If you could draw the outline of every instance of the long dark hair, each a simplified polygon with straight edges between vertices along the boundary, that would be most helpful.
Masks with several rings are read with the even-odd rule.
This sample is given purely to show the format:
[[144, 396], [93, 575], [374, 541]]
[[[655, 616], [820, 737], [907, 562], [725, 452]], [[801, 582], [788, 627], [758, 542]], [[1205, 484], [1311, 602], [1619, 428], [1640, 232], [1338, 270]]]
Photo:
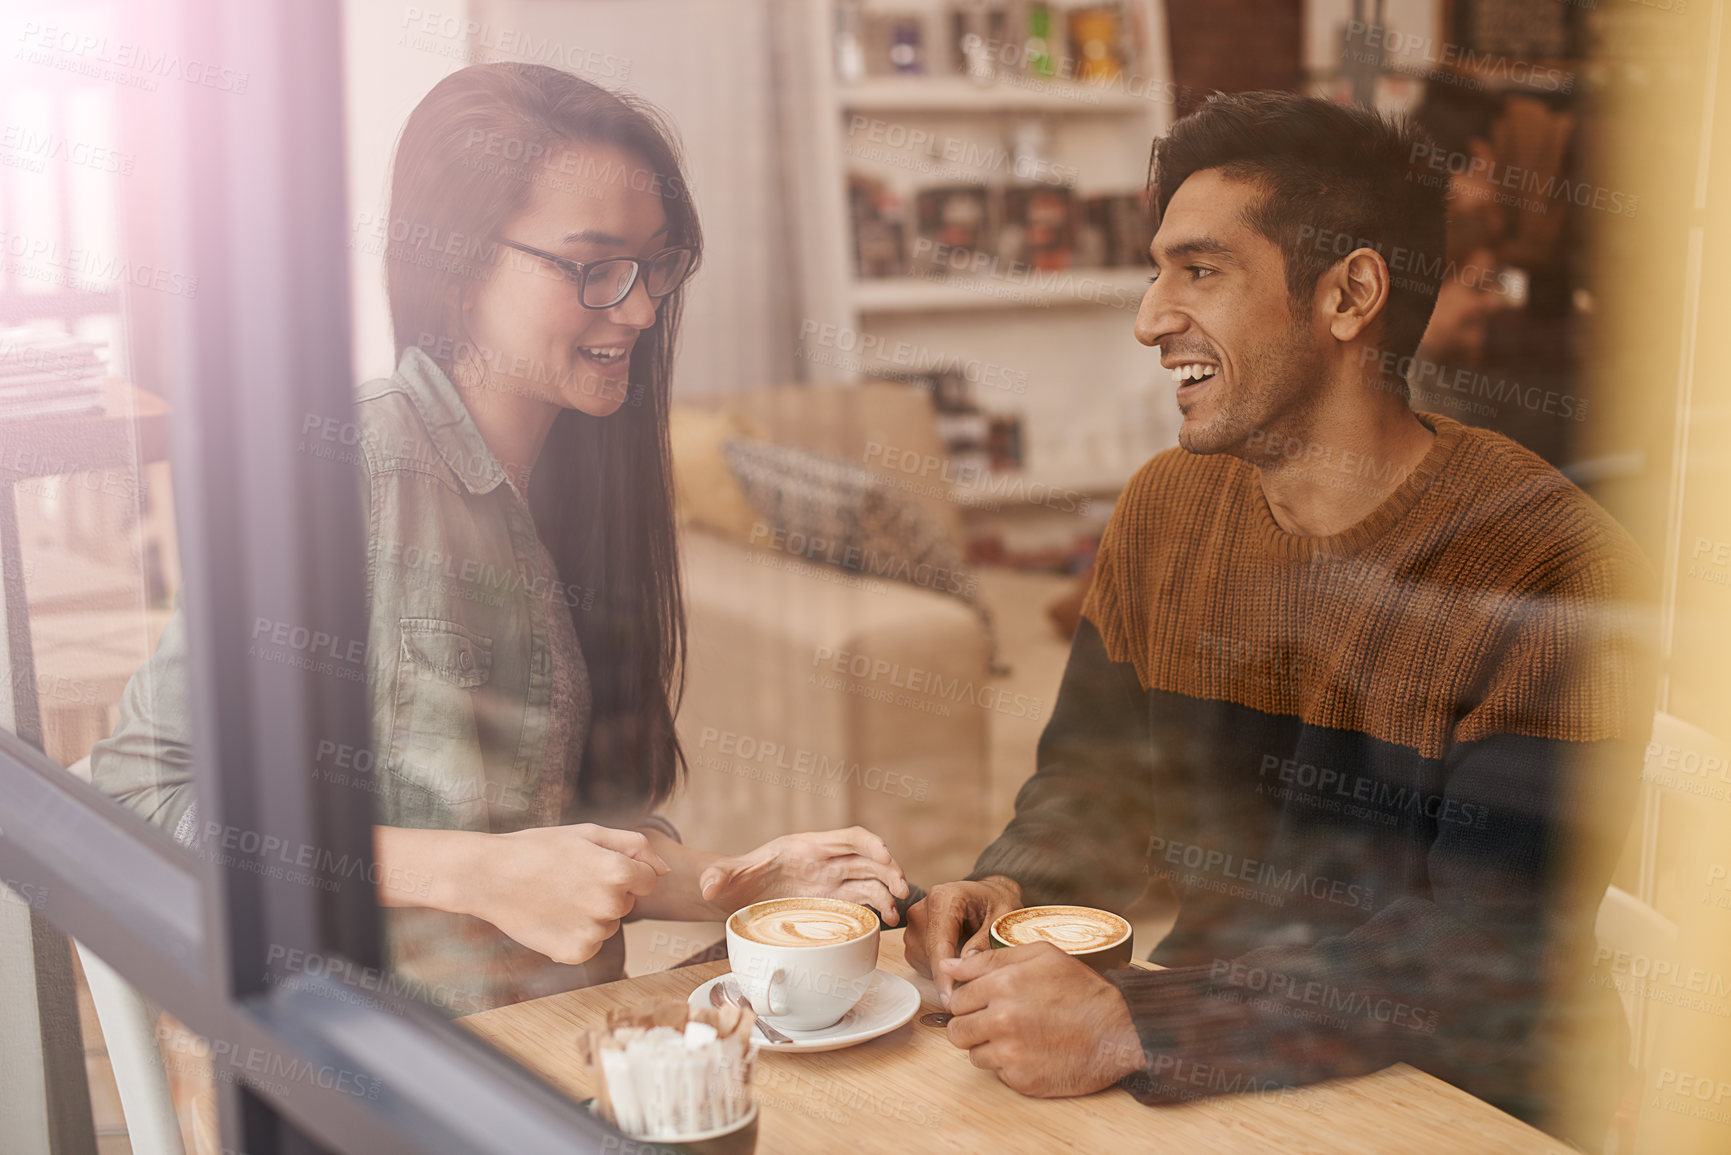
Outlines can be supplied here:
[[[575, 603], [570, 609], [590, 675], [594, 707], [578, 780], [577, 807], [592, 812], [659, 804], [675, 791], [686, 769], [672, 720], [684, 685], [685, 623], [677, 560], [668, 432], [670, 376], [684, 289], [661, 301], [656, 324], [639, 336], [630, 363], [629, 402], [604, 420], [567, 408], [555, 420], [532, 476], [528, 498], [536, 527]], [[611, 183], [660, 191], [669, 227], [668, 244], [701, 245], [700, 230], [670, 126], [655, 108], [552, 67], [510, 62], [470, 66], [443, 79], [416, 107], [401, 132], [393, 164], [386, 283], [398, 358], [411, 346], [421, 346], [454, 381], [454, 363], [475, 352], [450, 304], [489, 276], [502, 228], [528, 206], [538, 181], [569, 181], [599, 191]], [[568, 144], [611, 144], [643, 167], [576, 171], [560, 161]]]

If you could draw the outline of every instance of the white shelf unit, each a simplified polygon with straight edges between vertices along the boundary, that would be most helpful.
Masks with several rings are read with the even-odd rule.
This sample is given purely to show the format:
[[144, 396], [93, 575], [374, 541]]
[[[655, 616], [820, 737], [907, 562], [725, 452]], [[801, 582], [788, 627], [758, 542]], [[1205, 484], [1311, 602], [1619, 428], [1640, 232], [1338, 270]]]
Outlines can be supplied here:
[[1146, 115], [1149, 100], [1112, 87], [1071, 81], [1018, 78], [1014, 83], [1003, 81], [982, 84], [960, 77], [869, 78], [841, 88], [843, 102], [847, 108], [863, 111], [914, 111], [972, 113], [1035, 112], [1056, 115]]
[[1072, 307], [1121, 307], [1126, 300], [1139, 300], [1147, 285], [1147, 274], [1134, 269], [1107, 268], [1070, 270], [1036, 274], [1020, 279], [977, 277], [954, 277], [940, 278], [909, 277], [857, 280], [851, 285], [855, 306], [861, 316], [938, 311], [998, 310], [1030, 310]]
[[[1169, 380], [1152, 350], [1137, 345], [1131, 329], [1148, 274], [1142, 267], [1011, 270], [1002, 275], [855, 279], [847, 179], [851, 171], [885, 180], [910, 201], [919, 188], [958, 183], [1010, 185], [1008, 138], [1015, 123], [1035, 117], [1046, 123], [1053, 161], [1079, 196], [1139, 191], [1145, 183], [1150, 143], [1170, 125], [1175, 109], [1142, 93], [1172, 92], [1163, 0], [1130, 0], [1125, 7], [1141, 52], [1120, 84], [1100, 85], [1014, 76], [985, 85], [956, 75], [874, 77], [843, 85], [835, 76], [835, 0], [791, 0], [781, 30], [782, 131], [789, 141], [790, 235], [799, 281], [795, 296], [801, 334], [842, 334], [839, 344], [801, 348], [800, 360], [813, 383], [851, 384], [875, 372], [906, 370], [889, 350], [912, 350], [915, 364], [987, 365], [992, 380], [1014, 379], [1015, 389], [974, 386], [975, 401], [986, 411], [1022, 415], [1026, 479], [1045, 479], [1093, 494], [1111, 493], [1148, 457], [1176, 442]], [[941, 26], [945, 0], [885, 0], [881, 10], [927, 14], [927, 68], [947, 66], [948, 47], [932, 37]]]

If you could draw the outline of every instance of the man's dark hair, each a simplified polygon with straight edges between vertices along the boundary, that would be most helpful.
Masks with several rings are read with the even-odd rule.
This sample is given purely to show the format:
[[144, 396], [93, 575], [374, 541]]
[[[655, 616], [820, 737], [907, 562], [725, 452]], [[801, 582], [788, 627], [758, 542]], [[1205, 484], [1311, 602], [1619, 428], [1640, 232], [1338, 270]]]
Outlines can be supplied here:
[[1288, 292], [1295, 310], [1310, 297], [1321, 274], [1355, 248], [1368, 246], [1381, 254], [1390, 267], [1391, 293], [1383, 314], [1382, 350], [1399, 358], [1414, 354], [1434, 307], [1446, 268], [1446, 172], [1426, 167], [1433, 144], [1418, 126], [1368, 110], [1280, 92], [1213, 94], [1200, 109], [1176, 122], [1168, 135], [1154, 143], [1148, 184], [1156, 228], [1177, 188], [1193, 173], [1218, 167], [1228, 178], [1255, 183], [1264, 193], [1247, 212], [1246, 223], [1282, 250]]

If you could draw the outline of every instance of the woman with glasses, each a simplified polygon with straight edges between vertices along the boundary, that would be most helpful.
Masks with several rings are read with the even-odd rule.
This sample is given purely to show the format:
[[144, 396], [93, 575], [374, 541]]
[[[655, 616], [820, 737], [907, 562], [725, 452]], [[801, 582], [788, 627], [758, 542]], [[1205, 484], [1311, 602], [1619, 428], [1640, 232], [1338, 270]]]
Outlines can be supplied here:
[[[355, 407], [368, 525], [368, 612], [365, 679], [372, 706], [371, 751], [321, 750], [311, 773], [355, 785], [357, 804], [377, 806], [375, 874], [394, 968], [434, 1003], [458, 1014], [622, 976], [624, 918], [719, 920], [744, 904], [787, 894], [825, 894], [871, 904], [893, 925], [909, 887], [881, 839], [862, 829], [791, 835], [731, 858], [687, 848], [654, 810], [677, 790], [685, 767], [673, 723], [685, 647], [668, 450], [669, 379], [684, 287], [702, 253], [699, 224], [670, 134], [650, 107], [552, 68], [503, 62], [466, 68], [438, 83], [408, 118], [393, 161], [386, 284], [399, 363], [394, 376], [362, 386]], [[127, 686], [119, 729], [91, 754], [96, 784], [195, 846], [223, 833], [202, 828], [185, 764], [184, 632], [177, 614], [151, 664]]]

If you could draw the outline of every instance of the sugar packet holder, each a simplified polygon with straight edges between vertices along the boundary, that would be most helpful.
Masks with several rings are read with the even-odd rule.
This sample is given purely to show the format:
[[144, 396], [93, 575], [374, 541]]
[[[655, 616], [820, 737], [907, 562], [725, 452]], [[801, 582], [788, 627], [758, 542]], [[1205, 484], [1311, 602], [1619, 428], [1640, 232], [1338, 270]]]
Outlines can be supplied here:
[[742, 1120], [751, 1108], [750, 1082], [756, 1057], [752, 1030], [756, 1014], [736, 1007], [690, 1007], [687, 1003], [670, 1001], [643, 1008], [609, 1012], [606, 1029], [583, 1032], [578, 1046], [595, 1094], [594, 1111], [634, 1138], [667, 1137], [710, 1131]]

